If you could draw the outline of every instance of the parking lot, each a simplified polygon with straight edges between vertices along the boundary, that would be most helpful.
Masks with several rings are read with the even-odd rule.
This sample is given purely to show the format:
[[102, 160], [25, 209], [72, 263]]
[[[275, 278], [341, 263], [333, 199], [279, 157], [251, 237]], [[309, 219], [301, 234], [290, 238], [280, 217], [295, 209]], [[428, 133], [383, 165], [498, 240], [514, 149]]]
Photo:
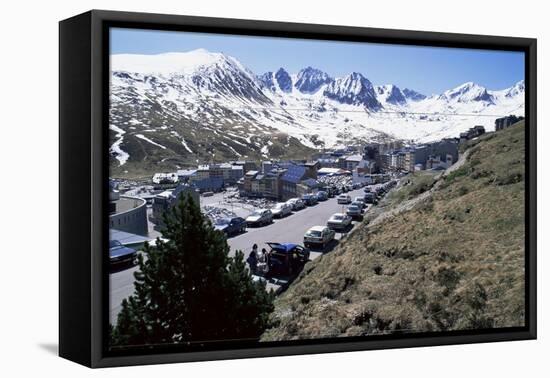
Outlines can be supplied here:
[[[242, 250], [246, 257], [252, 249], [253, 244], [257, 244], [260, 249], [264, 248], [269, 249], [265, 242], [281, 242], [294, 243], [303, 245], [303, 235], [311, 227], [317, 225], [325, 225], [331, 215], [338, 212], [345, 212], [346, 205], [338, 204], [335, 196], [310, 207], [297, 211], [281, 219], [275, 219], [271, 224], [261, 227], [250, 227], [242, 234], [227, 239], [230, 247], [230, 255], [234, 255], [236, 250]], [[110, 319], [112, 323], [116, 321], [116, 317], [121, 308], [121, 301], [132, 294], [134, 289], [133, 285], [134, 279], [133, 274], [138, 267], [128, 269], [110, 274]], [[209, 207], [222, 208], [238, 216], [245, 217], [257, 208], [256, 203], [252, 201], [241, 202], [237, 201], [229, 202], [227, 196], [233, 192], [229, 191], [215, 194], [207, 197], [201, 197], [201, 206], [203, 210]], [[323, 250], [311, 249], [310, 258], [312, 260], [324, 253], [328, 253], [334, 248], [345, 233], [336, 232], [335, 241], [330, 244]], [[277, 290], [287, 284], [286, 280], [275, 279], [268, 282], [268, 287]], [[346, 193], [352, 198], [365, 194], [361, 188]], [[358, 222], [353, 221], [352, 227]]]

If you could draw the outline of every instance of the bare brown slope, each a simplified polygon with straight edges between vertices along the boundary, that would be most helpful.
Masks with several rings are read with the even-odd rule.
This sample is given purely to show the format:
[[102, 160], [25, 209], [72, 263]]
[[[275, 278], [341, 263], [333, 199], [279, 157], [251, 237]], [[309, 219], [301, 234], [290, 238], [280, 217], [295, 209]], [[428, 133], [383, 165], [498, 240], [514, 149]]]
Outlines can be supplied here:
[[524, 176], [525, 159], [524, 125], [520, 123], [504, 131], [490, 134], [470, 143], [467, 158], [462, 166], [445, 176], [412, 175], [409, 183], [390, 194], [385, 204], [386, 211], [420, 195], [425, 197], [411, 208], [373, 222], [373, 226], [362, 225], [333, 252], [308, 264], [296, 282], [276, 300], [276, 309], [272, 316], [272, 328], [264, 333], [263, 341], [395, 333], [520, 326], [524, 324]]

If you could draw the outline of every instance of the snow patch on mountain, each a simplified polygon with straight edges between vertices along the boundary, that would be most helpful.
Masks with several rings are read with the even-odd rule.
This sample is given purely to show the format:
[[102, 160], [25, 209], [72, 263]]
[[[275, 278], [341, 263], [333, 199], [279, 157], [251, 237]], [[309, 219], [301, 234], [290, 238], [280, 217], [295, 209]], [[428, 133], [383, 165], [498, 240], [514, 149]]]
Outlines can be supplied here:
[[111, 124], [110, 129], [116, 132], [115, 139], [114, 143], [110, 147], [110, 152], [118, 161], [120, 167], [126, 163], [130, 156], [128, 153], [122, 150], [121, 145], [124, 139], [124, 135], [126, 132], [120, 128], [116, 126]]
[[135, 134], [136, 137], [149, 143], [158, 147], [163, 148], [161, 149], [166, 149], [166, 147], [158, 143], [153, 141], [150, 139], [146, 137], [142, 134]]

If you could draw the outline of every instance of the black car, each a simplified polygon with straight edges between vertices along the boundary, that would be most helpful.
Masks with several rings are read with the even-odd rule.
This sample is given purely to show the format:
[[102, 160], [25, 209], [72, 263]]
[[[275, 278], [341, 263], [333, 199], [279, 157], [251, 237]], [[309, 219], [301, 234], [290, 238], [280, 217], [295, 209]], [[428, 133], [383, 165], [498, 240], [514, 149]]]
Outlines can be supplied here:
[[228, 236], [235, 235], [246, 231], [246, 222], [244, 218], [238, 217], [231, 218], [223, 218], [218, 220], [214, 226], [216, 230], [222, 231]]
[[328, 200], [329, 197], [327, 192], [325, 191], [318, 191], [316, 194], [317, 200], [319, 201], [323, 201]]
[[110, 240], [109, 245], [109, 251], [110, 263], [111, 267], [127, 265], [135, 265], [137, 258], [137, 251], [131, 248], [125, 246], [117, 240]]
[[365, 192], [364, 198], [366, 203], [375, 204], [377, 204], [377, 198], [375, 193], [371, 192], [367, 192], [366, 194]]
[[318, 199], [316, 195], [310, 194], [306, 194], [302, 196], [302, 199], [307, 206], [312, 206], [317, 204], [318, 203]]
[[269, 266], [269, 276], [291, 276], [299, 272], [307, 262], [309, 260], [310, 252], [308, 249], [300, 245], [292, 243], [281, 243], [270, 242], [266, 243], [270, 247], [268, 264]]

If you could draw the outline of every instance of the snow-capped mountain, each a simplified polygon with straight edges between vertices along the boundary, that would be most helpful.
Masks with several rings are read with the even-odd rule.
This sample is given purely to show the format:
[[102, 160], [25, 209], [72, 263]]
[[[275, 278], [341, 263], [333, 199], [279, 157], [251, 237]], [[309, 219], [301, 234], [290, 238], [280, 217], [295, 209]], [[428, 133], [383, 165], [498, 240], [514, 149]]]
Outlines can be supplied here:
[[404, 94], [397, 86], [393, 85], [384, 85], [382, 86], [377, 86], [375, 87], [378, 100], [382, 103], [396, 105], [403, 105], [408, 101]]
[[480, 124], [491, 130], [497, 117], [510, 114], [523, 115], [525, 86], [522, 81], [507, 89], [492, 91], [473, 83], [466, 83], [437, 95], [426, 96], [410, 89], [401, 89], [392, 84], [374, 86], [363, 74], [356, 72], [334, 78], [319, 69], [307, 67], [292, 75], [283, 68], [258, 75], [230, 56], [201, 49], [188, 52], [151, 55], [120, 54], [111, 56], [111, 101], [110, 118], [112, 167], [122, 171], [146, 164], [176, 167], [198, 162], [267, 157], [300, 157], [318, 148], [342, 145], [352, 142], [399, 139], [426, 141], [455, 136], [474, 125]]
[[330, 83], [334, 81], [328, 74], [318, 69], [309, 66], [299, 71], [296, 78], [295, 86], [300, 92], [310, 94], [314, 93], [319, 90], [322, 85]]
[[372, 83], [360, 73], [354, 72], [342, 78], [338, 78], [328, 84], [323, 93], [324, 96], [339, 103], [362, 106], [367, 110], [375, 111], [380, 109], [382, 107], [376, 96]]
[[426, 96], [413, 90], [406, 88], [405, 87], [402, 91], [402, 92], [404, 96], [407, 100], [415, 101], [419, 101], [424, 99], [427, 97]]
[[471, 102], [480, 101], [489, 103], [493, 103], [493, 97], [487, 90], [487, 89], [472, 82], [468, 82], [450, 90], [444, 92], [440, 97], [442, 100], [446, 100], [450, 102], [458, 102], [467, 103]]

